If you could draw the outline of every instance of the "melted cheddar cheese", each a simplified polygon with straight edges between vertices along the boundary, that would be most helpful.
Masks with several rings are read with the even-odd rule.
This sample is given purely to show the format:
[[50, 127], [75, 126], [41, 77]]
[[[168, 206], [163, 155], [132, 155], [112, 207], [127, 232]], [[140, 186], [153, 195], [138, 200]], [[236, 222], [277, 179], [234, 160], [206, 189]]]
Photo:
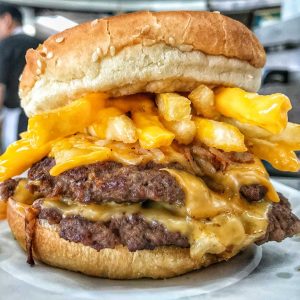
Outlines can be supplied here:
[[289, 98], [283, 94], [261, 95], [254, 93], [248, 93], [238, 88], [217, 88], [215, 95], [215, 102], [216, 108], [222, 115], [236, 119], [241, 122], [242, 122], [259, 126], [274, 134], [278, 134], [286, 127], [288, 118], [287, 117], [287, 113], [292, 107]]
[[142, 112], [134, 112], [132, 116], [135, 126], [136, 124], [138, 135], [139, 141], [141, 145], [144, 149], [148, 149], [157, 148], [164, 146], [170, 146], [175, 136], [173, 133], [164, 128], [163, 124], [159, 121], [159, 117], [153, 114], [146, 113]]
[[86, 164], [90, 164], [107, 160], [109, 160], [111, 156], [111, 151], [109, 148], [100, 146], [94, 143], [93, 144], [93, 140], [85, 138], [83, 135], [73, 135], [73, 136], [58, 141], [52, 144], [52, 149], [50, 155], [54, 157], [56, 162], [55, 166], [50, 170], [50, 176], [56, 176], [65, 171], [81, 165], [83, 161], [85, 165]]
[[157, 203], [150, 204], [147, 208], [142, 207], [141, 204], [117, 204], [113, 203], [107, 204], [77, 204], [67, 201], [60, 201], [57, 199], [45, 199], [42, 205], [43, 208], [54, 208], [60, 211], [64, 217], [72, 215], [79, 215], [91, 221], [101, 221], [105, 222], [114, 217], [125, 215], [139, 214], [149, 222], [155, 221], [161, 223], [171, 232], [178, 232], [188, 237], [190, 245], [190, 252], [192, 257], [199, 258], [205, 253], [213, 253], [218, 254], [227, 251], [234, 251], [240, 249], [241, 245], [245, 246], [253, 242], [264, 234], [268, 224], [267, 217], [267, 213], [269, 205], [264, 201], [258, 203], [250, 204], [242, 200], [236, 195], [230, 199], [226, 196], [217, 195], [209, 190], [197, 177], [182, 171], [167, 169], [167, 171], [174, 175], [184, 190], [186, 195], [185, 205], [183, 208], [179, 207], [170, 207]]
[[[180, 207], [163, 203], [150, 203], [148, 207], [144, 207], [140, 204], [80, 204], [60, 198], [44, 199], [42, 207], [59, 209], [63, 216], [79, 215], [89, 220], [106, 222], [113, 217], [124, 215], [140, 214], [150, 222], [156, 221], [162, 224], [171, 232], [179, 232], [189, 238], [191, 257], [201, 258], [204, 253], [222, 254], [237, 251], [255, 241], [265, 234], [268, 224], [267, 213], [270, 205], [269, 201], [278, 202], [279, 198], [268, 178], [268, 174], [259, 159], [266, 159], [279, 169], [294, 171], [299, 169], [299, 162], [293, 151], [300, 148], [299, 125], [287, 123], [287, 112], [291, 107], [288, 98], [280, 94], [265, 96], [249, 93], [237, 88], [218, 88], [214, 91], [202, 85], [189, 95], [190, 99], [175, 93], [156, 94], [156, 106], [154, 96], [141, 94], [110, 99], [104, 94], [90, 94], [72, 102], [68, 106], [43, 114], [32, 117], [29, 121], [28, 131], [22, 134], [22, 139], [11, 145], [0, 158], [0, 180], [4, 180], [19, 174], [47, 155], [55, 158], [56, 165], [49, 171], [53, 177], [77, 166], [111, 160], [127, 165], [137, 165], [152, 161], [158, 164], [165, 164], [176, 162], [182, 165], [186, 171], [169, 168], [162, 169], [173, 176], [185, 193], [184, 205]], [[195, 176], [185, 150], [193, 143], [200, 143], [226, 152], [233, 151], [239, 152], [250, 151], [256, 156], [254, 163], [248, 164], [231, 163], [225, 170], [215, 172], [210, 176], [212, 181], [223, 186], [225, 191], [219, 193], [212, 191], [200, 177]], [[249, 203], [241, 197], [239, 192], [242, 185], [261, 184], [269, 189], [264, 200], [254, 203]], [[32, 195], [25, 189], [26, 181], [20, 181], [13, 196], [21, 213], [33, 202], [38, 195]], [[205, 109], [208, 104], [210, 108], [209, 114]], [[276, 145], [276, 151], [271, 151], [273, 146]]]
[[274, 202], [279, 202], [279, 198], [273, 186], [269, 180], [269, 176], [266, 170], [263, 165], [259, 159], [255, 159], [254, 163], [248, 164], [232, 164], [227, 167], [226, 171], [222, 172], [218, 172], [213, 176], [213, 180], [218, 183], [225, 187], [225, 192], [231, 197], [238, 194], [241, 186], [244, 185], [249, 185], [257, 183], [267, 187], [268, 191], [266, 195], [266, 198]]
[[297, 172], [300, 167], [300, 163], [298, 158], [295, 152], [290, 147], [283, 144], [271, 142], [272, 141], [258, 139], [254, 138], [249, 138], [247, 142], [249, 148], [255, 155], [261, 159], [265, 160], [272, 164], [273, 167], [279, 170], [284, 171]]
[[248, 151], [244, 143], [244, 137], [242, 133], [235, 127], [229, 124], [222, 122], [207, 119], [203, 118], [195, 117], [194, 120], [197, 130], [195, 139], [199, 141], [208, 146], [213, 147], [224, 150], [226, 152], [234, 151], [237, 152], [243, 152]]
[[[134, 164], [152, 160], [166, 163], [171, 161], [165, 151], [172, 152], [174, 142], [186, 144], [197, 141], [209, 146], [225, 151], [234, 151], [241, 152], [249, 150], [259, 158], [269, 161], [272, 165], [280, 170], [289, 171], [297, 171], [300, 166], [299, 161], [293, 150], [300, 149], [299, 136], [299, 125], [287, 123], [287, 112], [291, 107], [289, 99], [285, 96], [280, 94], [261, 96], [253, 93], [249, 93], [237, 88], [218, 88], [213, 91], [206, 87], [206, 93], [197, 93], [197, 97], [191, 101], [183, 96], [173, 93], [157, 95], [157, 108], [153, 96], [140, 94], [110, 99], [105, 94], [97, 93], [87, 95], [75, 101], [64, 107], [33, 117], [29, 119], [28, 131], [22, 134], [22, 139], [12, 144], [0, 158], [0, 180], [2, 181], [26, 171], [31, 165], [47, 155], [51, 155], [55, 157], [57, 164], [50, 174], [55, 176], [73, 167], [104, 160], [114, 160], [127, 164]], [[201, 110], [197, 110], [193, 105], [210, 102], [210, 109], [215, 109], [214, 120], [207, 118], [201, 117]], [[81, 148], [77, 144], [70, 147], [70, 140], [75, 134], [75, 140], [78, 133], [84, 136]], [[249, 126], [257, 127], [269, 134], [258, 137], [252, 134], [255, 130], [247, 130]], [[129, 146], [126, 150], [119, 145], [127, 142]], [[91, 137], [97, 138], [92, 146], [90, 141]], [[128, 148], [140, 148], [138, 153]], [[193, 115], [195, 108], [199, 116]], [[177, 157], [183, 155], [177, 152]], [[276, 147], [276, 151], [269, 151]], [[139, 146], [135, 147], [136, 140]], [[120, 142], [118, 147], [115, 142]], [[110, 143], [110, 147], [105, 146]]]
[[29, 168], [31, 165], [40, 160], [44, 157], [50, 152], [51, 148], [51, 144], [49, 143], [43, 145], [39, 147], [33, 147], [28, 139], [22, 139], [13, 143], [9, 146], [4, 154], [0, 158], [0, 181], [3, 181], [12, 177], [20, 174]]
[[105, 106], [105, 101], [107, 97], [103, 94], [91, 94], [73, 102], [67, 106], [30, 118], [28, 122], [28, 129], [26, 133], [23, 133], [22, 137], [28, 139], [33, 147], [39, 147], [44, 145], [44, 144], [59, 138], [73, 134], [82, 130], [94, 121], [97, 116], [96, 112]]
[[[258, 159], [255, 163], [247, 165], [248, 169], [234, 177], [234, 167], [226, 172], [217, 172], [214, 179], [227, 185], [228, 189], [222, 195], [211, 191], [200, 178], [182, 170], [168, 169], [163, 169], [174, 177], [182, 188], [185, 194], [184, 206], [180, 207], [162, 203], [150, 202], [146, 208], [139, 203], [131, 204], [117, 204], [112, 202], [105, 204], [85, 204], [75, 203], [69, 199], [51, 198], [45, 198], [41, 208], [56, 208], [64, 217], [78, 215], [88, 220], [105, 222], [113, 218], [125, 215], [139, 214], [149, 222], [158, 222], [162, 224], [171, 232], [178, 232], [187, 237], [190, 244], [190, 255], [195, 259], [201, 259], [204, 253], [221, 254], [226, 257], [226, 253], [233, 253], [254, 242], [265, 234], [268, 223], [267, 214], [269, 206], [268, 201], [262, 201], [255, 203], [249, 203], [239, 197], [239, 185], [248, 184], [257, 179], [266, 180], [267, 174]], [[22, 180], [18, 185], [13, 196], [20, 213], [25, 213], [25, 209], [36, 197], [28, 192], [24, 193], [26, 181]], [[270, 184], [269, 189], [271, 200], [275, 201], [277, 195]], [[247, 171], [251, 171], [252, 178]]]

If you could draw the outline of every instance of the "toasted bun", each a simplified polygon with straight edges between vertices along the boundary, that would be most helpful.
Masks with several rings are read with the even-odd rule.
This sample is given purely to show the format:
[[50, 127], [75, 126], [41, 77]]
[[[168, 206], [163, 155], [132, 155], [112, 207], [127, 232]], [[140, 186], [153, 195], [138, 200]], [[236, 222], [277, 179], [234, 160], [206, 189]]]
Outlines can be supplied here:
[[[144, 250], [131, 252], [125, 247], [120, 246], [114, 249], [105, 249], [98, 251], [79, 243], [69, 242], [59, 237], [54, 227], [43, 221], [38, 223], [36, 227], [33, 246], [35, 258], [49, 265], [69, 270], [80, 272], [89, 275], [114, 279], [131, 279], [147, 277], [154, 278], [167, 278], [175, 276], [204, 267], [216, 262], [228, 259], [238, 253], [227, 253], [226, 258], [219, 255], [206, 254], [202, 257], [196, 260], [191, 258], [189, 249], [185, 249], [176, 247], [160, 247], [153, 250]], [[7, 215], [8, 221], [13, 234], [23, 249], [25, 249], [25, 223], [24, 212], [18, 209], [14, 200], [9, 199]]]
[[6, 218], [7, 204], [6, 202], [0, 200], [0, 220], [4, 219]]
[[237, 86], [250, 91], [255, 91], [259, 88], [260, 82], [261, 69], [265, 62], [265, 54], [263, 48], [252, 32], [240, 23], [218, 13], [202, 12], [163, 12], [157, 13], [141, 12], [97, 20], [77, 26], [51, 37], [35, 50], [31, 49], [27, 53], [26, 58], [27, 64], [24, 70], [20, 84], [20, 96], [22, 100], [22, 105], [28, 116], [30, 116], [63, 106], [86, 93], [93, 92], [106, 92], [112, 96], [125, 95], [141, 92], [157, 92], [190, 91], [201, 83], [213, 85]]

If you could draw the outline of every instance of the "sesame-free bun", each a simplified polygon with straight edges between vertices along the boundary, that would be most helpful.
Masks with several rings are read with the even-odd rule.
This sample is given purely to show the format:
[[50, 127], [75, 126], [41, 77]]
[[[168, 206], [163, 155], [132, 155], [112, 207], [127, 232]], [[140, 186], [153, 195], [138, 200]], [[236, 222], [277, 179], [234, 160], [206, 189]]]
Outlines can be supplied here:
[[87, 93], [94, 92], [105, 92], [112, 96], [126, 95], [141, 92], [155, 92], [190, 91], [200, 84], [234, 86], [240, 87], [249, 91], [255, 91], [259, 88], [261, 76], [261, 69], [265, 62], [265, 54], [263, 48], [252, 32], [242, 24], [218, 13], [202, 12], [140, 12], [101, 19], [79, 25], [49, 38], [35, 50], [29, 49], [26, 55], [27, 63], [21, 78], [20, 87], [21, 103], [28, 116], [31, 116], [63, 106], [75, 99]]
[[[169, 278], [202, 268], [214, 263], [231, 258], [246, 246], [242, 244], [240, 249], [223, 254], [216, 255], [207, 253], [196, 259], [191, 258], [190, 253], [190, 249], [170, 246], [166, 247], [159, 247], [153, 250], [143, 250], [131, 252], [126, 247], [120, 246], [113, 249], [103, 249], [99, 251], [79, 243], [70, 242], [59, 237], [55, 226], [49, 224], [44, 220], [39, 220], [36, 226], [33, 244], [34, 258], [47, 264], [53, 266], [68, 270], [80, 272], [88, 275], [114, 279], [132, 279], [148, 277], [153, 278]], [[17, 207], [16, 203], [13, 199], [9, 199], [8, 203], [7, 216], [8, 222], [14, 236], [22, 248], [25, 249], [25, 220], [24, 211]], [[210, 240], [212, 244], [216, 241]], [[208, 240], [203, 241], [207, 244]]]

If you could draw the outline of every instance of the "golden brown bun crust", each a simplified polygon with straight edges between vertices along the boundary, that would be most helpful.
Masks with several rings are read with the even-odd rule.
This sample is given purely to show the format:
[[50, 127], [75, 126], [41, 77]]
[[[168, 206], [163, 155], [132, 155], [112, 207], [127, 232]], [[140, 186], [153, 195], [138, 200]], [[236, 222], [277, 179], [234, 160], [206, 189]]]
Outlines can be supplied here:
[[[75, 271], [94, 276], [115, 279], [131, 279], [147, 277], [154, 278], [167, 278], [176, 276], [187, 272], [205, 267], [213, 263], [223, 260], [215, 255], [207, 254], [203, 256], [201, 260], [193, 260], [189, 254], [189, 249], [185, 249], [174, 247], [161, 247], [154, 250], [144, 250], [133, 252], [129, 252], [127, 248], [121, 246], [115, 249], [103, 249], [98, 252], [94, 249], [79, 243], [69, 242], [59, 237], [58, 233], [52, 228], [41, 223], [38, 223], [35, 231], [34, 248], [34, 254], [35, 258], [47, 264], [69, 270]], [[25, 226], [24, 213], [17, 209], [14, 201], [9, 198], [7, 216], [10, 227], [14, 236], [23, 249], [25, 249]]]
[[6, 202], [0, 200], [0, 220], [2, 220], [6, 218], [7, 204]]
[[[34, 107], [29, 107], [31, 98], [35, 99], [41, 93], [41, 89], [47, 89], [46, 93], [52, 94], [46, 99], [57, 102], [63, 91], [71, 98], [78, 96], [83, 92], [101, 90], [116, 95], [156, 90], [156, 88], [146, 86], [147, 81], [151, 83], [155, 80], [147, 76], [134, 76], [127, 84], [140, 86], [133, 90], [126, 88], [126, 91], [115, 91], [120, 82], [116, 82], [110, 86], [101, 82], [89, 86], [88, 82], [99, 76], [108, 77], [102, 67], [101, 62], [106, 59], [112, 59], [125, 49], [139, 45], [143, 46], [139, 54], [135, 51], [123, 58], [123, 64], [128, 64], [136, 54], [140, 56], [144, 48], [155, 45], [162, 45], [179, 51], [180, 60], [176, 61], [176, 65], [186, 64], [185, 68], [177, 70], [173, 68], [174, 76], [160, 69], [152, 69], [151, 71], [158, 80], [160, 85], [167, 80], [168, 87], [158, 88], [158, 92], [184, 88], [177, 83], [173, 86], [171, 79], [178, 79], [190, 80], [188, 90], [196, 85], [192, 81], [229, 85], [237, 85], [249, 90], [257, 90], [259, 82], [255, 70], [261, 68], [265, 62], [265, 53], [261, 45], [252, 32], [242, 24], [218, 13], [202, 12], [140, 12], [98, 20], [80, 25], [48, 38], [37, 50], [30, 49], [27, 53], [26, 58], [27, 64], [24, 70], [20, 84], [20, 94], [23, 106], [29, 116], [47, 110], [39, 107], [40, 102], [34, 103]], [[236, 70], [241, 70], [240, 66], [233, 66], [234, 74], [225, 68], [205, 78], [195, 74], [196, 70], [191, 70], [190, 64], [194, 64], [202, 74], [207, 66], [197, 65], [198, 61], [185, 53], [197, 53], [203, 56], [224, 58], [220, 61], [221, 65], [228, 60], [235, 65], [235, 61], [242, 62], [249, 70], [248, 76], [252, 76], [253, 80], [243, 85], [237, 78]], [[227, 73], [228, 81], [218, 77], [219, 72]], [[127, 70], [122, 75], [124, 79], [135, 70]], [[57, 107], [65, 103], [56, 103], [50, 109]], [[167, 50], [163, 48], [164, 52], [157, 55], [162, 57]], [[156, 63], [156, 59], [147, 65]], [[61, 85], [66, 82], [67, 88]], [[114, 78], [107, 78], [112, 82]], [[161, 71], [165, 76], [161, 77]], [[36, 90], [32, 91], [35, 86]]]

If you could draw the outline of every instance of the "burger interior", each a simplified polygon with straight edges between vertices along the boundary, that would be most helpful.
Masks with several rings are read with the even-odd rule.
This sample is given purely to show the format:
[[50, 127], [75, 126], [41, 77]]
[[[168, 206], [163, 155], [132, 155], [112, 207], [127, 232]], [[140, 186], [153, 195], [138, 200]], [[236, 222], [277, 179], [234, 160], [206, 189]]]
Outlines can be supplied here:
[[[258, 94], [261, 70], [265, 62], [264, 48], [246, 27], [215, 12], [167, 12], [159, 13], [143, 12], [130, 15], [92, 21], [51, 37], [36, 49], [27, 51], [27, 63], [21, 79], [20, 90], [22, 105], [29, 117], [27, 130], [0, 157], [0, 200], [0, 212], [7, 213], [8, 222], [15, 237], [27, 253], [27, 262], [32, 266], [37, 259], [51, 265], [95, 276], [123, 279], [150, 277], [163, 278], [175, 276], [231, 258], [249, 245], [275, 241], [279, 242], [300, 232], [300, 220], [293, 213], [287, 199], [275, 190], [263, 161], [282, 172], [298, 172], [300, 163], [295, 151], [300, 151], [300, 124], [289, 122], [288, 114], [292, 107], [290, 99], [282, 93]], [[186, 22], [186, 28], [177, 30], [176, 42], [172, 30], [179, 18]], [[107, 262], [103, 259], [108, 248], [115, 256]], [[202, 44], [196, 40], [201, 33], [208, 40]], [[211, 36], [208, 28], [213, 28], [215, 36]], [[155, 41], [148, 46], [149, 36]], [[117, 268], [112, 267], [115, 258]], [[190, 45], [184, 42], [185, 38], [190, 41]]]
[[[274, 207], [286, 205], [283, 197], [277, 194], [261, 161], [266, 160], [279, 170], [294, 171], [300, 168], [294, 151], [299, 149], [299, 125], [287, 122], [287, 112], [292, 108], [289, 99], [281, 94], [263, 96], [235, 88], [200, 85], [190, 93], [137, 94], [110, 99], [105, 93], [90, 93], [64, 107], [34, 116], [29, 119], [28, 130], [22, 134], [22, 139], [11, 145], [1, 158], [1, 180], [6, 180], [7, 198], [12, 197], [16, 201], [17, 209], [22, 211], [32, 205], [39, 213], [38, 218], [56, 226], [61, 238], [74, 242], [79, 242], [96, 249], [113, 248], [120, 243], [132, 251], [171, 245], [190, 249], [191, 258], [200, 258], [206, 253], [221, 255], [223, 259], [231, 256], [241, 248], [241, 244], [246, 246], [254, 242], [262, 243], [268, 240], [280, 240], [293, 233], [295, 224], [291, 221], [291, 228], [279, 228], [268, 233], [268, 214], [276, 214]], [[9, 179], [28, 170], [27, 178]], [[286, 208], [286, 217], [291, 219], [291, 212]]]

